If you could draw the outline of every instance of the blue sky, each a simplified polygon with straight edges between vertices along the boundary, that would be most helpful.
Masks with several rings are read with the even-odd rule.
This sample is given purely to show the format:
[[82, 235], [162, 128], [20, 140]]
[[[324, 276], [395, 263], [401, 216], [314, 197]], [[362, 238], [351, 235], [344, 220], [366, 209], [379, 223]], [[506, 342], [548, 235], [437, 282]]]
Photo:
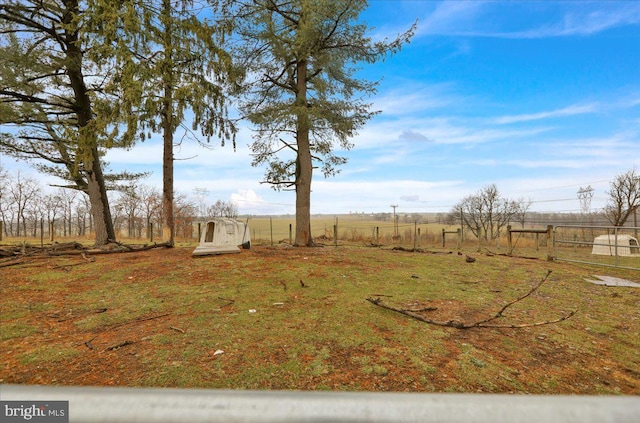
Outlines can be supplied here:
[[[378, 94], [370, 99], [374, 109], [383, 112], [370, 121], [353, 140], [354, 149], [342, 153], [350, 160], [336, 177], [326, 179], [319, 173], [313, 177], [312, 213], [391, 212], [390, 204], [398, 204], [398, 212], [436, 213], [449, 211], [459, 200], [494, 182], [504, 197], [529, 200], [533, 211], [580, 212], [577, 190], [590, 185], [595, 189], [591, 210], [604, 207], [609, 182], [618, 174], [640, 167], [640, 1], [422, 1], [372, 0], [362, 19], [374, 27], [373, 38], [393, 37], [418, 20], [417, 34], [400, 53], [362, 69], [361, 76], [381, 81]], [[218, 199], [236, 202], [242, 214], [294, 214], [294, 192], [276, 192], [261, 182], [265, 169], [250, 167], [251, 130], [243, 124], [236, 153], [228, 146], [222, 149], [213, 142], [209, 151], [186, 139], [176, 150], [176, 161], [175, 182], [177, 191], [194, 197], [193, 188], [207, 188], [210, 203]], [[144, 183], [161, 187], [161, 145], [159, 136], [128, 151], [111, 151], [107, 156], [111, 169], [144, 170], [154, 172]], [[3, 157], [3, 167], [11, 169], [15, 164]]]

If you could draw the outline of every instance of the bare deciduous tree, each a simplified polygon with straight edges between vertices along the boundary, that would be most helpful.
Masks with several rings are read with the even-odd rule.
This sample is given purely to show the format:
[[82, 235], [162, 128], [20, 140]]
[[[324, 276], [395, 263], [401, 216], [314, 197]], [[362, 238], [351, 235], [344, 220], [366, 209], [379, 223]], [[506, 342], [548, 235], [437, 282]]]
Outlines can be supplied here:
[[236, 218], [238, 215], [238, 211], [237, 207], [234, 203], [218, 200], [207, 209], [207, 217], [221, 217]]
[[27, 209], [35, 202], [36, 202], [41, 191], [39, 184], [34, 179], [22, 176], [19, 171], [9, 187], [9, 195], [16, 210], [16, 236], [27, 235], [27, 221], [26, 217]]
[[519, 200], [510, 200], [502, 197], [494, 183], [481, 189], [478, 193], [469, 196], [465, 198], [453, 208], [451, 215], [462, 216], [462, 224], [468, 228], [477, 237], [482, 236], [485, 240], [498, 238], [503, 228], [506, 227], [511, 220], [515, 220], [526, 212], [530, 204], [521, 199]]
[[609, 197], [609, 201], [605, 207], [604, 212], [607, 219], [615, 226], [623, 226], [629, 218], [640, 206], [640, 175], [633, 169], [616, 176], [614, 180], [610, 183], [610, 189], [607, 193]]

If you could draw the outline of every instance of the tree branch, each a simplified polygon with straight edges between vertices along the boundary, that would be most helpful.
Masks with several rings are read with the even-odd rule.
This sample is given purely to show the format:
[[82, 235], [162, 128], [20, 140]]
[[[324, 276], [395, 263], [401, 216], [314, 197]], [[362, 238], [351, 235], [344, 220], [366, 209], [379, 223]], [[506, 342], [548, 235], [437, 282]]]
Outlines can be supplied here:
[[388, 310], [394, 311], [420, 321], [438, 326], [449, 327], [460, 329], [481, 328], [522, 328], [539, 326], [556, 323], [566, 320], [570, 318], [577, 313], [577, 309], [570, 312], [556, 319], [532, 323], [514, 324], [495, 324], [490, 322], [504, 316], [503, 313], [511, 306], [523, 300], [531, 295], [540, 288], [540, 287], [548, 278], [551, 273], [550, 269], [540, 282], [533, 287], [525, 294], [508, 303], [492, 316], [486, 319], [473, 322], [464, 322], [456, 320], [440, 321], [428, 318], [410, 310], [403, 309], [388, 305], [383, 303], [380, 297], [373, 298], [371, 297], [365, 299], [375, 305]]

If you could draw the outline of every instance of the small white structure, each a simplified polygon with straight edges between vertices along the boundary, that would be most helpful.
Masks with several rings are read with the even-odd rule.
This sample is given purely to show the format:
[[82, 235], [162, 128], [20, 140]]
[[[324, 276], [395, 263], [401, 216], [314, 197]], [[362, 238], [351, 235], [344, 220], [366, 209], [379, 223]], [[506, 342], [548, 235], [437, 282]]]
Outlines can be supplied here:
[[623, 235], [619, 234], [617, 235], [612, 234], [608, 235], [601, 235], [595, 238], [593, 243], [592, 254], [596, 255], [621, 256], [640, 256], [640, 247], [637, 239], [629, 235]]
[[240, 246], [245, 249], [250, 248], [250, 236], [248, 224], [229, 219], [220, 218], [208, 221], [205, 226], [200, 237], [200, 242], [197, 248], [192, 253], [193, 256], [222, 254], [231, 253], [240, 253]]

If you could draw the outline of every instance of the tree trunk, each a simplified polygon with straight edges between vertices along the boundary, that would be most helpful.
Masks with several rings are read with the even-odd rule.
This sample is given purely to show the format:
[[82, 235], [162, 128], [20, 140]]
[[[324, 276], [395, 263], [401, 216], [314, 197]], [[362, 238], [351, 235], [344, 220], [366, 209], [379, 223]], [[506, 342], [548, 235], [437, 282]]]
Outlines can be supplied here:
[[162, 81], [164, 90], [162, 119], [163, 135], [163, 210], [164, 217], [163, 226], [163, 241], [172, 247], [174, 244], [175, 224], [174, 211], [174, 167], [173, 144], [173, 80], [171, 58], [172, 41], [171, 12], [171, 4], [169, 0], [163, 0], [162, 5], [161, 20], [164, 27], [164, 34], [163, 45], [165, 57], [164, 72]]
[[98, 150], [95, 146], [93, 149], [94, 158], [91, 167], [91, 172], [87, 172], [87, 192], [91, 206], [91, 212], [95, 228], [95, 245], [105, 245], [111, 240], [115, 240], [116, 236], [110, 211], [105, 183], [104, 178], [98, 156]]
[[[66, 31], [67, 60], [66, 69], [74, 95], [79, 135], [77, 157], [83, 159], [87, 176], [87, 189], [95, 224], [95, 245], [103, 245], [109, 242], [109, 238], [115, 240], [115, 233], [112, 222], [104, 178], [102, 171], [97, 144], [96, 134], [87, 129], [93, 117], [92, 106], [82, 69], [83, 53], [81, 49], [77, 31]], [[65, 14], [65, 24], [70, 25], [72, 17], [78, 15], [79, 5], [77, 0], [72, 0], [64, 4], [70, 13]]]
[[310, 130], [309, 118], [307, 104], [306, 84], [307, 74], [307, 61], [300, 61], [297, 65], [297, 84], [296, 103], [297, 117], [296, 140], [297, 145], [296, 178], [295, 182], [296, 190], [296, 233], [294, 246], [314, 246], [311, 234], [310, 201], [311, 193], [312, 169], [312, 161], [309, 136]]
[[165, 122], [164, 136], [163, 171], [163, 213], [164, 217], [163, 226], [163, 241], [172, 246], [174, 245], [175, 222], [174, 218], [173, 201], [174, 203], [173, 187], [174, 183], [173, 179], [173, 132], [166, 128], [171, 123]]

